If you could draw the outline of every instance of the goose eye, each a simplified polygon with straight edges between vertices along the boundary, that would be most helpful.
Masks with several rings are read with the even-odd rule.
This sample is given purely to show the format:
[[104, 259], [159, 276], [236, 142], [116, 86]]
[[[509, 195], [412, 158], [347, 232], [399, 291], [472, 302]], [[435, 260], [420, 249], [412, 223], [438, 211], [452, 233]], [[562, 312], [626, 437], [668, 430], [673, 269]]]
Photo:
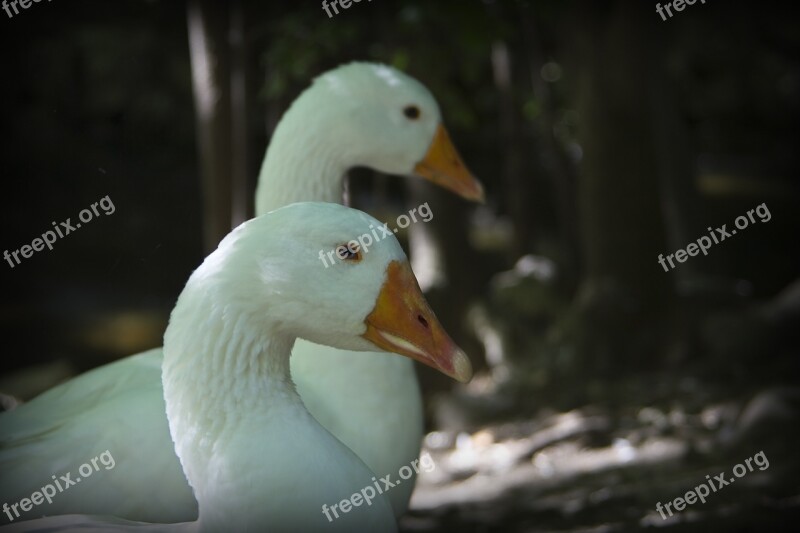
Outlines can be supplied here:
[[403, 110], [405, 116], [410, 119], [415, 120], [419, 117], [421, 113], [419, 108], [415, 105], [407, 105]]
[[344, 261], [358, 262], [361, 261], [362, 257], [360, 250], [357, 249], [357, 247], [353, 248], [346, 244], [342, 244], [336, 247], [336, 253], [339, 258]]

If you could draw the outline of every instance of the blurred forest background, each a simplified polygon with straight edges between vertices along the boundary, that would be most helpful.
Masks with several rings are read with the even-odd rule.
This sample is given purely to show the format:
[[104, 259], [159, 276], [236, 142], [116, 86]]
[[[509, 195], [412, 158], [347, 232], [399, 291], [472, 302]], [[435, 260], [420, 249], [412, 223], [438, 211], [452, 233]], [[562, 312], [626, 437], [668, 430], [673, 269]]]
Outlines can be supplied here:
[[[421, 367], [431, 430], [425, 442], [438, 467], [419, 480], [411, 511], [400, 524], [404, 531], [619, 531], [655, 527], [692, 531], [717, 525], [732, 530], [792, 530], [800, 517], [800, 326], [800, 254], [798, 247], [800, 184], [800, 25], [791, 3], [699, 1], [663, 22], [651, 1], [363, 1], [329, 19], [318, 2], [116, 0], [37, 3], [10, 19], [0, 11], [2, 167], [2, 249], [14, 250], [108, 194], [117, 209], [13, 268], [3, 261], [0, 330], [4, 342], [0, 391], [23, 401], [75, 373], [159, 345], [168, 314], [188, 275], [229, 228], [252, 215], [256, 179], [271, 132], [292, 100], [323, 71], [353, 60], [381, 61], [406, 71], [433, 91], [461, 157], [487, 189], [487, 204], [477, 207], [427, 183], [353, 168], [347, 181], [352, 204], [386, 221], [427, 200], [435, 217], [401, 237], [407, 245], [434, 248], [435, 269], [418, 273], [435, 311], [480, 372], [470, 385], [457, 387]], [[654, 504], [668, 501], [763, 450], [771, 465], [665, 521]], [[656, 258], [674, 252], [765, 202], [771, 216], [665, 273]], [[196, 117], [193, 93], [210, 90], [220, 97], [206, 120]]]

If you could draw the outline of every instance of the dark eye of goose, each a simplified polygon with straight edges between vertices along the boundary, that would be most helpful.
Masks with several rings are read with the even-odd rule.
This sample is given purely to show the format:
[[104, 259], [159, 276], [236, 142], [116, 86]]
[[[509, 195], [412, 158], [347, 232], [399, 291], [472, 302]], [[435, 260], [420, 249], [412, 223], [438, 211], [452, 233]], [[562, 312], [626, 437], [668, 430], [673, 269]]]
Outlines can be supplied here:
[[351, 247], [347, 244], [342, 244], [336, 247], [336, 254], [338, 258], [344, 261], [358, 262], [362, 260], [362, 255], [360, 251], [357, 247]]
[[402, 110], [405, 116], [410, 119], [415, 120], [419, 117], [421, 113], [419, 108], [415, 105], [408, 105]]

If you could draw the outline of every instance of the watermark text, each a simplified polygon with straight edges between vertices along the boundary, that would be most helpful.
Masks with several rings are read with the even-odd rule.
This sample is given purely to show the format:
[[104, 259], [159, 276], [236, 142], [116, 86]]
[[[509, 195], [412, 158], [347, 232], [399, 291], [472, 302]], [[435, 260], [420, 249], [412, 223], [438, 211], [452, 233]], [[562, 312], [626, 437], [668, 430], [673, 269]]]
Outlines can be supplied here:
[[354, 493], [349, 497], [329, 507], [326, 503], [322, 505], [322, 512], [328, 520], [330, 522], [339, 517], [339, 511], [343, 514], [349, 513], [353, 507], [358, 507], [366, 502], [367, 506], [371, 506], [373, 500], [379, 495], [400, 484], [401, 481], [410, 479], [414, 473], [420, 473], [420, 468], [425, 472], [430, 472], [435, 468], [435, 464], [431, 456], [426, 452], [418, 459], [413, 460], [410, 465], [405, 465], [400, 468], [398, 472], [400, 479], [392, 482], [390, 473], [378, 480], [372, 476], [373, 485], [368, 485], [359, 491]]
[[[330, 10], [332, 8], [335, 14], [339, 13], [337, 5], [343, 9], [347, 9], [354, 3], [358, 3], [362, 0], [331, 0], [330, 5], [328, 0], [322, 0], [322, 8], [330, 18], [334, 17]], [[367, 0], [370, 2], [373, 0]]]
[[[686, 5], [693, 5], [698, 0], [673, 0], [672, 2], [668, 2], [663, 6], [657, 2], [656, 9], [657, 14], [661, 16], [663, 22], [667, 20], [667, 18], [664, 14], [664, 10], [671, 19], [673, 15], [671, 9], [675, 9], [676, 12], [685, 10]], [[706, 0], [699, 0], [702, 4], [706, 4]]]
[[753, 462], [762, 471], [769, 468], [769, 462], [763, 450], [751, 457], [746, 459], [743, 464], [740, 463], [733, 467], [732, 471], [735, 477], [726, 478], [725, 471], [712, 478], [710, 474], [705, 476], [708, 483], [702, 483], [690, 490], [682, 497], [678, 497], [662, 506], [662, 502], [657, 502], [656, 509], [660, 514], [663, 520], [668, 519], [664, 511], [665, 509], [671, 518], [673, 515], [671, 507], [674, 507], [676, 512], [680, 512], [684, 510], [687, 505], [692, 505], [698, 501], [705, 503], [705, 498], [713, 492], [716, 492], [726, 486], [735, 482], [736, 478], [740, 478], [753, 471]]
[[24, 245], [20, 248], [11, 252], [7, 250], [3, 251], [3, 256], [12, 269], [21, 262], [20, 255], [24, 258], [30, 258], [34, 252], [43, 250], [45, 246], [50, 250], [53, 250], [53, 245], [58, 238], [62, 238], [80, 228], [83, 223], [88, 223], [96, 216], [100, 216], [99, 206], [105, 215], [112, 215], [115, 211], [115, 207], [108, 194], [105, 197], [90, 205], [91, 210], [88, 208], [81, 210], [78, 217], [81, 222], [77, 222], [73, 225], [69, 217], [65, 221], [58, 224], [52, 222], [53, 229], [45, 232], [40, 237], [34, 238], [30, 245]]
[[319, 250], [319, 259], [326, 268], [335, 264], [335, 260], [344, 261], [350, 257], [356, 255], [362, 250], [366, 254], [371, 246], [379, 242], [384, 238], [398, 232], [398, 228], [403, 229], [414, 223], [418, 222], [417, 213], [423, 222], [429, 222], [433, 217], [433, 213], [427, 202], [404, 214], [399, 215], [396, 220], [396, 227], [390, 230], [387, 222], [377, 228], [372, 224], [368, 227], [373, 231], [364, 233], [359, 237], [337, 246], [335, 249], [327, 251]]
[[[37, 3], [42, 0], [3, 0], [1, 5], [3, 10], [5, 11], [9, 18], [13, 18], [14, 15], [17, 15], [21, 12], [17, 9], [17, 5], [24, 9], [28, 9], [33, 3]], [[14, 14], [10, 13], [13, 8]], [[52, 0], [48, 0], [49, 3]]]
[[20, 517], [20, 511], [29, 512], [36, 506], [40, 505], [46, 501], [51, 504], [54, 496], [75, 485], [100, 470], [98, 462], [108, 470], [115, 468], [115, 460], [108, 449], [86, 463], [82, 464], [77, 470], [81, 477], [72, 478], [72, 471], [58, 477], [54, 474], [52, 477], [53, 483], [49, 483], [43, 486], [37, 491], [33, 492], [30, 497], [22, 498], [19, 502], [9, 505], [6, 501], [2, 506], [2, 510], [11, 522]]
[[[726, 239], [731, 237], [737, 233], [736, 229], [727, 230], [727, 224], [723, 224], [722, 226], [715, 229], [708, 227], [709, 236], [703, 236], [697, 239], [696, 243], [691, 243], [684, 249], [677, 250], [674, 254], [670, 254], [665, 257], [662, 253], [658, 257], [658, 262], [666, 272], [677, 266], [673, 262], [673, 258], [680, 263], [685, 262], [689, 256], [697, 256], [699, 251], [708, 256], [708, 250], [714, 244], [718, 244]], [[746, 216], [742, 215], [735, 218], [735, 225], [737, 229], [742, 230], [748, 227], [749, 223], [755, 223], [754, 213], [758, 215], [760, 222], [765, 223], [771, 220], [771, 213], [764, 202], [755, 208], [748, 211]], [[668, 269], [666, 262], [670, 263]]]

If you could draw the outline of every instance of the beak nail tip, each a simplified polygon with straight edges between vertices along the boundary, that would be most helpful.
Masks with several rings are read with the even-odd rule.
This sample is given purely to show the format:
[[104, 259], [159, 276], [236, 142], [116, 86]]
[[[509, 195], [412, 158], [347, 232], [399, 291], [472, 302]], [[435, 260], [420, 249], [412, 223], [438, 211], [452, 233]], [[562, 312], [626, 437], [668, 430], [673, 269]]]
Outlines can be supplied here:
[[466, 383], [470, 381], [473, 375], [473, 371], [471, 363], [469, 359], [463, 351], [459, 350], [454, 358], [454, 376], [460, 383]]

